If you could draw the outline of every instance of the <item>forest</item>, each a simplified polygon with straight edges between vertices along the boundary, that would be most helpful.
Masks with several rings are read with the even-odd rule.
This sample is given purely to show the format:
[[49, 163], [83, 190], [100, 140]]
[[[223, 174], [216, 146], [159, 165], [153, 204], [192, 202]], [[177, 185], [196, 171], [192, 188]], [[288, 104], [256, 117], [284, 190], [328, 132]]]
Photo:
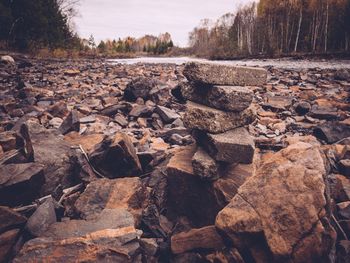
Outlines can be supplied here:
[[318, 54], [341, 52], [339, 53], [349, 53], [350, 47], [350, 0], [261, 0], [257, 3], [253, 3], [240, 7], [236, 14], [228, 13], [219, 18], [215, 23], [211, 23], [208, 19], [202, 20], [199, 26], [193, 29], [189, 37], [189, 41], [193, 54], [201, 57], [216, 58], [225, 58], [262, 56], [276, 56], [290, 54], [303, 54], [307, 53]]

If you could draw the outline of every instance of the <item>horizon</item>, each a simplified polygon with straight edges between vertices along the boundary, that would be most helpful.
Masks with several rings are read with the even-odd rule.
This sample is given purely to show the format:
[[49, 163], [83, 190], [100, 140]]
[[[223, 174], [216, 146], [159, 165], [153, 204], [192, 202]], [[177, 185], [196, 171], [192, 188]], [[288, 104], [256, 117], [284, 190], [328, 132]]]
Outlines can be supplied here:
[[[218, 1], [204, 4], [198, 0], [180, 0], [175, 3], [165, 3], [161, 0], [152, 0], [148, 2], [144, 2], [141, 0], [130, 0], [127, 2], [115, 3], [118, 1], [108, 0], [103, 0], [99, 1], [93, 0], [82, 0], [78, 8], [79, 14], [74, 20], [77, 32], [80, 37], [88, 39], [90, 35], [93, 35], [97, 45], [101, 41], [130, 37], [139, 38], [146, 35], [151, 35], [158, 36], [163, 33], [167, 32], [171, 34], [174, 44], [181, 47], [188, 47], [188, 35], [195, 27], [199, 25], [200, 21], [207, 18], [214, 21], [226, 13], [232, 13], [242, 4], [246, 4], [254, 0], [218, 0]], [[100, 14], [104, 14], [102, 19]]]

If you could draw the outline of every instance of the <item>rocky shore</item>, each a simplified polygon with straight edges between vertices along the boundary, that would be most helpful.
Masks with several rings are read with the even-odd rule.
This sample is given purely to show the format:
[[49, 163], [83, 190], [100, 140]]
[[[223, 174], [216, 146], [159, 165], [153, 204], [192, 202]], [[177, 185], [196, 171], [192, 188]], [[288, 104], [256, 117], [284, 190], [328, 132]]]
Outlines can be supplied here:
[[0, 262], [251, 262], [350, 262], [350, 70], [310, 69], [249, 68], [191, 63], [184, 65], [158, 64], [112, 65], [102, 61], [49, 61], [2, 57], [0, 65]]

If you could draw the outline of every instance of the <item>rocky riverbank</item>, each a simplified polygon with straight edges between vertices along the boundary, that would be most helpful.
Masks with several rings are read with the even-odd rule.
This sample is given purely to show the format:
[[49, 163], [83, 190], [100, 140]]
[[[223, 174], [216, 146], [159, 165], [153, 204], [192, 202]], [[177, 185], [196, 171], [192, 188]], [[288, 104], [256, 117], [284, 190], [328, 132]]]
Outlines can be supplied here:
[[349, 262], [350, 246], [350, 71], [339, 69], [283, 69], [270, 67], [240, 71], [228, 66], [208, 66], [204, 68], [188, 65], [158, 64], [111, 65], [102, 61], [68, 61], [60, 62], [20, 59], [14, 61], [2, 58], [0, 66], [0, 262], [282, 262]]

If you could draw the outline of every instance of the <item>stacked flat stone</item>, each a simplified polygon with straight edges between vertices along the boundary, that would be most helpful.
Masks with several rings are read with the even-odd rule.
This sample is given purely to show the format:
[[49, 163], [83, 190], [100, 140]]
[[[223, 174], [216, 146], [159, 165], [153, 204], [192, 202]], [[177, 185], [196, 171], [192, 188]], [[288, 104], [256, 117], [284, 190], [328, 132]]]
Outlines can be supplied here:
[[261, 86], [266, 82], [267, 76], [266, 70], [258, 68], [238, 67], [216, 64], [188, 63], [183, 72], [188, 81], [181, 84], [181, 91], [184, 98], [188, 100], [187, 105], [187, 110], [184, 117], [184, 123], [186, 127], [193, 130], [193, 134], [199, 147], [192, 159], [193, 173], [207, 180], [215, 180], [219, 178], [228, 164], [237, 163], [248, 164], [252, 163], [255, 149], [254, 141], [245, 127], [247, 125], [253, 122], [256, 116], [255, 109], [251, 106], [254, 93], [245, 86]]

